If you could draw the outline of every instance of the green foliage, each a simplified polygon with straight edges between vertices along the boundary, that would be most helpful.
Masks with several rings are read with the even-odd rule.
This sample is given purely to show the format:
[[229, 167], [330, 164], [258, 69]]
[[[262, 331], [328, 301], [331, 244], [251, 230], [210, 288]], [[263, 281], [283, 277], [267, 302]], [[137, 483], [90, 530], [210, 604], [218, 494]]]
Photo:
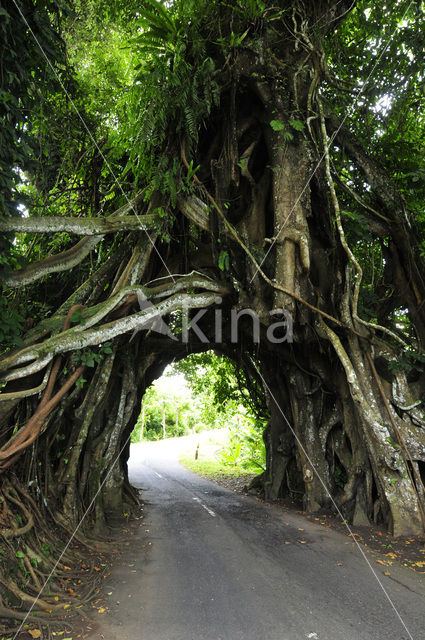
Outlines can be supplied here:
[[[215, 428], [229, 427], [232, 435], [230, 446], [223, 451], [223, 455], [236, 460], [243, 468], [261, 470], [265, 463], [265, 453], [262, 438], [264, 420], [255, 418], [241, 390], [235, 374], [235, 364], [227, 358], [219, 357], [212, 352], [208, 352], [189, 356], [169, 368], [167, 373], [146, 391], [142, 403], [144, 410], [140, 415], [132, 435], [132, 442], [139, 442], [143, 431], [143, 439], [156, 440], [163, 438], [163, 417], [165, 413], [166, 437], [173, 437]], [[173, 381], [172, 376], [183, 374], [187, 384], [186, 388], [179, 386], [177, 379]]]
[[253, 418], [241, 410], [237, 417], [237, 424], [232, 426], [229, 441], [225, 447], [220, 451], [219, 460], [225, 464], [231, 466], [237, 466], [248, 471], [253, 471], [257, 473], [265, 470], [266, 466], [266, 452], [262, 436], [266, 425], [264, 421]]
[[[177, 3], [166, 9], [164, 5], [153, 0], [149, 0], [139, 9], [137, 23], [141, 32], [131, 40], [135, 72], [135, 77], [129, 107], [129, 128], [123, 140], [127, 151], [130, 138], [131, 152], [127, 169], [138, 179], [151, 184], [150, 192], [157, 190], [174, 200], [181, 177], [178, 173], [179, 166], [168, 152], [164, 153], [162, 146], [171, 133], [177, 146], [184, 142], [189, 157], [198, 138], [200, 125], [219, 101], [218, 86], [214, 78], [215, 66], [211, 57], [207, 55], [205, 42], [200, 33], [200, 27], [203, 17], [202, 8], [206, 3], [192, 0], [185, 3]], [[180, 155], [178, 147], [173, 153]]]
[[413, 373], [415, 372], [420, 373], [424, 371], [425, 365], [425, 354], [412, 350], [404, 350], [396, 360], [391, 360], [388, 364], [390, 371], [394, 374], [401, 370], [402, 370], [408, 373]]
[[400, 450], [400, 445], [390, 437], [387, 437], [386, 440], [389, 444], [395, 448], [395, 449]]
[[204, 394], [206, 406], [211, 407], [211, 413], [234, 409], [237, 410], [239, 406], [245, 407], [250, 416], [256, 416], [260, 419], [268, 419], [268, 413], [265, 409], [264, 389], [255, 382], [252, 376], [248, 376], [238, 362], [228, 357], [216, 355], [212, 350], [204, 353], [193, 354], [174, 364], [175, 370], [184, 373], [192, 392], [196, 395]]
[[[223, 464], [215, 460], [195, 460], [185, 455], [180, 458], [180, 463], [188, 469], [202, 476], [212, 479], [224, 479], [237, 477], [244, 474], [251, 473], [244, 468], [232, 465]], [[247, 475], [247, 480], [249, 480], [249, 476]]]
[[265, 449], [262, 436], [266, 424], [267, 416], [257, 417], [258, 409], [255, 414], [253, 404], [247, 401], [247, 397], [244, 392], [244, 380], [243, 375], [234, 362], [228, 358], [218, 356], [211, 352], [191, 355], [174, 365], [175, 370], [183, 372], [189, 384], [194, 397], [202, 398], [206, 420], [217, 420], [217, 414], [222, 414], [222, 423], [230, 428], [230, 436], [228, 444], [221, 450], [220, 459], [224, 465], [237, 466], [246, 470], [258, 472], [265, 469]]
[[[423, 3], [410, 3], [404, 0], [397, 0], [390, 6], [386, 3], [358, 3], [354, 10], [326, 42], [329, 67], [332, 73], [349, 88], [355, 91], [362, 87], [362, 97], [357, 101], [356, 108], [352, 108], [352, 95], [331, 87], [327, 87], [327, 97], [332, 103], [332, 108], [342, 117], [348, 116], [348, 124], [355, 137], [384, 165], [396, 188], [404, 197], [407, 207], [413, 214], [424, 241], [425, 237], [425, 219], [423, 205], [425, 194], [425, 161], [423, 153], [423, 139], [425, 131], [423, 79], [423, 42], [425, 35], [425, 11]], [[363, 177], [355, 175], [350, 165], [345, 167], [356, 192], [364, 195], [366, 202], [370, 200]]]
[[230, 261], [229, 252], [226, 250], [222, 250], [219, 255], [218, 264], [220, 270], [223, 271], [228, 271], [230, 267]]
[[248, 28], [242, 35], [238, 35], [231, 31], [228, 37], [218, 39], [218, 43], [225, 49], [230, 48], [236, 48], [240, 46], [245, 39], [249, 32]]
[[24, 319], [12, 304], [8, 301], [6, 297], [0, 295], [0, 351], [3, 352], [17, 345], [22, 345], [21, 333], [24, 321]]
[[345, 468], [337, 464], [334, 468], [333, 473], [333, 479], [336, 487], [341, 491], [343, 491], [346, 483], [347, 483], [348, 478]]
[[237, 0], [233, 4], [227, 3], [223, 3], [227, 6], [232, 9], [233, 12], [237, 14], [243, 18], [253, 22], [262, 17], [263, 14], [267, 6], [266, 2], [262, 0]]
[[89, 348], [82, 350], [74, 352], [72, 356], [72, 360], [76, 363], [83, 366], [90, 367], [94, 367], [103, 360], [104, 357], [112, 353], [111, 342], [105, 342], [100, 346], [96, 349], [91, 349]]
[[289, 120], [289, 124], [294, 130], [298, 131], [302, 131], [304, 127], [304, 123], [301, 121], [296, 119], [294, 120]]
[[192, 354], [174, 365], [175, 370], [184, 374], [192, 392], [196, 396], [203, 396], [208, 402], [209, 412], [214, 413], [216, 407], [218, 411], [223, 411], [232, 406], [236, 406], [242, 402], [243, 398], [240, 391], [237, 379], [235, 375], [235, 366], [232, 361], [228, 358], [218, 356], [210, 351], [204, 353], [196, 354]]
[[190, 395], [183, 389], [175, 391], [174, 389], [170, 388], [165, 389], [157, 384], [153, 384], [146, 391], [142, 401], [144, 412], [140, 414], [132, 435], [132, 442], [138, 442], [143, 434], [143, 438], [147, 440], [158, 440], [163, 438], [163, 416], [165, 416], [165, 431], [166, 437], [176, 437], [188, 434], [191, 430], [195, 428], [199, 414], [190, 402]]
[[[205, 122], [220, 104], [220, 82], [232, 66], [234, 49], [259, 50], [278, 24], [285, 24], [285, 11], [268, 0], [217, 1], [197, 0], [108, 2], [104, 0], [72, 0], [72, 13], [60, 0], [22, 0], [19, 5], [102, 151], [97, 150], [31, 35], [15, 25], [24, 25], [13, 3], [4, 3], [0, 11], [0, 32], [2, 43], [0, 102], [0, 215], [20, 215], [26, 210], [43, 215], [97, 215], [99, 211], [106, 214], [125, 201], [102, 158], [104, 154], [129, 195], [142, 184], [147, 199], [161, 193], [162, 241], [171, 242], [172, 212], [180, 190], [190, 191], [201, 162], [196, 151]], [[326, 56], [329, 69], [351, 92], [342, 91], [330, 83], [321, 89], [326, 106], [342, 118], [349, 114], [347, 124], [357, 137], [386, 168], [394, 186], [404, 197], [407, 218], [418, 231], [418, 243], [411, 251], [425, 256], [425, 163], [423, 153], [425, 127], [423, 55], [425, 21], [423, 4], [397, 0], [389, 8], [388, 3], [362, 3], [327, 37]], [[107, 238], [77, 272], [50, 277], [48, 291], [43, 282], [26, 288], [19, 297], [7, 292], [0, 302], [0, 348], [9, 349], [19, 344], [25, 319], [40, 320], [52, 311], [65, 292], [69, 293], [121, 243]], [[360, 316], [377, 323], [383, 299], [391, 295], [385, 278], [387, 238], [376, 239], [368, 227], [368, 212], [345, 193], [339, 193], [348, 242], [364, 271], [359, 303]], [[66, 233], [39, 237], [9, 235], [0, 239], [0, 274], [69, 248], [74, 240]], [[233, 407], [246, 404], [244, 373], [222, 363], [211, 367], [202, 357], [197, 361], [210, 381], [204, 388], [215, 401], [207, 405], [211, 419], [220, 402]], [[374, 207], [364, 175], [348, 161], [343, 149], [333, 149], [333, 166], [345, 183]], [[285, 121], [274, 119], [268, 123], [286, 145], [304, 131], [304, 123], [299, 111], [291, 111]], [[385, 320], [409, 338], [416, 338], [407, 310], [396, 308]], [[422, 357], [409, 351], [389, 365], [394, 370], [399, 367], [412, 374], [423, 369]], [[93, 368], [103, 355], [99, 350], [82, 351], [78, 362]], [[373, 69], [373, 76], [352, 112], [353, 92], [363, 85]], [[230, 268], [229, 252], [224, 249], [219, 252], [218, 267], [224, 272]], [[189, 166], [182, 169], [182, 152], [187, 156]], [[83, 315], [76, 313], [71, 322], [83, 322]], [[323, 28], [318, 22], [312, 31]]]
[[298, 132], [302, 131], [304, 127], [304, 123], [299, 120], [290, 120], [286, 123], [280, 120], [271, 120], [269, 124], [273, 130], [280, 133], [283, 140], [287, 142], [291, 142], [294, 138], [294, 134], [288, 129], [287, 124], [292, 128], [294, 130]]
[[[34, 38], [41, 42], [45, 51], [52, 59], [56, 73], [67, 83], [67, 71], [65, 53], [55, 16], [59, 15], [59, 11], [66, 11], [65, 5], [61, 2], [42, 0], [23, 0], [19, 5], [23, 18], [13, 2], [3, 3], [0, 9], [0, 40], [2, 44], [0, 66], [0, 216], [18, 216], [25, 199], [21, 194], [24, 183], [28, 183], [29, 177], [41, 174], [45, 159], [40, 153], [39, 124], [43, 106], [50, 95], [59, 91], [59, 84], [54, 74], [46, 65], [45, 59]], [[2, 296], [0, 284], [0, 350], [6, 350], [20, 343], [19, 337], [24, 319], [18, 310], [18, 304], [8, 296]], [[12, 234], [0, 234], [0, 283], [5, 272], [23, 266], [25, 260], [13, 242]], [[29, 33], [24, 20], [28, 22], [34, 36]]]
[[[68, 4], [58, 0], [24, 0], [18, 3], [31, 29], [31, 33], [13, 3], [5, 3], [0, 12], [0, 38], [2, 42], [0, 102], [0, 215], [15, 216], [32, 214], [51, 215], [91, 215], [101, 203], [95, 193], [102, 180], [98, 154], [73, 106], [73, 102], [96, 137], [96, 127], [89, 111], [89, 85], [84, 86], [84, 98], [71, 68], [61, 28], [72, 21]], [[35, 323], [51, 311], [67, 290], [73, 289], [84, 276], [84, 269], [77, 274], [66, 273], [48, 278], [50, 286], [47, 293], [42, 281], [21, 290], [18, 297], [14, 292], [5, 292], [0, 301], [0, 350], [6, 350], [20, 344], [20, 336], [25, 318]], [[15, 238], [12, 234], [0, 235], [0, 282], [5, 272], [22, 268], [51, 254], [68, 249], [74, 242], [67, 233], [39, 236], [20, 234]], [[92, 95], [98, 92], [98, 87], [91, 86]], [[45, 52], [53, 68], [46, 62]], [[71, 102], [63, 89], [73, 98]], [[99, 256], [104, 248], [98, 247]]]
[[285, 124], [283, 121], [277, 120], [272, 120], [271, 122], [270, 120], [270, 125], [274, 131], [281, 131], [285, 130]]
[[62, 2], [42, 0], [31, 1], [25, 0], [19, 3], [23, 18], [13, 2], [3, 4], [0, 10], [0, 39], [2, 43], [0, 103], [0, 208], [3, 215], [17, 215], [16, 189], [22, 181], [22, 171], [33, 171], [40, 160], [38, 156], [37, 140], [34, 129], [34, 124], [44, 102], [49, 94], [58, 90], [58, 84], [54, 73], [47, 67], [43, 54], [25, 24], [26, 20], [35, 36], [52, 59], [57, 73], [66, 81], [66, 67], [64, 47], [53, 18], [56, 12], [65, 8]]

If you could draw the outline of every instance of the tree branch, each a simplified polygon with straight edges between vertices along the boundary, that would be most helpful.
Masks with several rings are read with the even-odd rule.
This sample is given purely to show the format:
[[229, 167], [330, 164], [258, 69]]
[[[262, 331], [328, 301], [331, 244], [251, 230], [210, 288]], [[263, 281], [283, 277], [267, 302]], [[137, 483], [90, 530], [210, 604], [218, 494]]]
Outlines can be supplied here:
[[[78, 265], [94, 248], [102, 239], [104, 235], [93, 235], [82, 239], [70, 249], [53, 256], [48, 257], [30, 265], [24, 269], [13, 271], [6, 275], [3, 280], [4, 285], [12, 288], [21, 287], [31, 283], [51, 273], [66, 271]], [[121, 218], [130, 211], [136, 212], [136, 207], [144, 197], [140, 194], [116, 211], [107, 218], [108, 223], [113, 221], [110, 219]], [[145, 216], [140, 217], [142, 220]], [[49, 220], [46, 216], [45, 220]]]
[[50, 233], [67, 232], [75, 235], [88, 236], [98, 235], [123, 231], [133, 231], [148, 230], [156, 227], [158, 222], [158, 217], [154, 214], [150, 214], [137, 217], [133, 216], [98, 218], [87, 218], [35, 216], [24, 218], [11, 217], [0, 219], [0, 232], [33, 233], [41, 234], [44, 233]]
[[[169, 291], [175, 294], [165, 300], [132, 315], [117, 319], [93, 329], [88, 329], [83, 325], [79, 325], [50, 338], [43, 343], [27, 347], [3, 359], [0, 363], [0, 371], [6, 372], [13, 367], [24, 366], [19, 369], [14, 369], [0, 378], [4, 382], [17, 379], [37, 372], [47, 365], [56, 354], [82, 349], [88, 346], [96, 346], [117, 336], [130, 331], [134, 331], [137, 327], [180, 308], [183, 303], [190, 308], [199, 308], [212, 305], [215, 301], [217, 293], [228, 293], [226, 287], [206, 278], [201, 281], [199, 277], [180, 281], [170, 286]], [[108, 300], [104, 312], [109, 312], [116, 306], [118, 299], [122, 300], [123, 295], [132, 292], [142, 291], [148, 299], [150, 294], [154, 297], [165, 293], [161, 286], [160, 291], [151, 291], [137, 287], [128, 287], [117, 295], [116, 299]], [[175, 292], [184, 287], [209, 288], [207, 292], [196, 294], [180, 294]], [[96, 313], [96, 321], [100, 320], [104, 315], [100, 310]]]
[[85, 237], [70, 249], [53, 256], [48, 257], [30, 265], [27, 268], [14, 271], [5, 276], [3, 280], [3, 284], [8, 287], [15, 288], [24, 286], [33, 282], [50, 273], [60, 272], [68, 270], [76, 266], [83, 261], [85, 257], [89, 254], [102, 239], [102, 235]]

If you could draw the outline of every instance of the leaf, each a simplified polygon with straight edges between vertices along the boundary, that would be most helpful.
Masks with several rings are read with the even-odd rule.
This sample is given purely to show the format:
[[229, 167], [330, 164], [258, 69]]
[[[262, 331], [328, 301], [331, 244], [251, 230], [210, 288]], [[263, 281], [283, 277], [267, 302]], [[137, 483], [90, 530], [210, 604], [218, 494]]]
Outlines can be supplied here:
[[101, 614], [105, 612], [105, 609], [106, 608], [102, 607], [98, 609], [98, 613]]
[[272, 120], [271, 122], [270, 120], [270, 125], [274, 131], [281, 131], [285, 129], [285, 123], [279, 120]]
[[221, 251], [219, 256], [218, 265], [221, 271], [227, 271], [229, 268], [230, 263], [229, 256], [228, 252], [224, 250], [222, 251]]
[[40, 638], [42, 633], [41, 630], [37, 629], [30, 629], [32, 630], [28, 630], [28, 632], [31, 636], [33, 638]]
[[302, 121], [298, 120], [290, 120], [289, 123], [289, 125], [293, 128], [298, 131], [302, 131], [304, 127], [304, 125]]

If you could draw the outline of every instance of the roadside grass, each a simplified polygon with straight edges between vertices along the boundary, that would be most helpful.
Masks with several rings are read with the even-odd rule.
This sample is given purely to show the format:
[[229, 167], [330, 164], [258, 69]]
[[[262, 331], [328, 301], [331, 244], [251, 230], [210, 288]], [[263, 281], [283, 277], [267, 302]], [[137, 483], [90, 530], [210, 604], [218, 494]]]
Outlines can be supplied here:
[[190, 471], [231, 491], [240, 493], [244, 493], [257, 473], [250, 472], [246, 469], [235, 465], [224, 464], [216, 459], [196, 460], [192, 457], [185, 455], [180, 457], [179, 462]]
[[237, 458], [231, 455], [229, 429], [221, 429], [202, 434], [187, 448], [180, 453], [179, 460], [180, 464], [190, 471], [202, 477], [234, 491], [242, 491], [261, 470], [245, 460], [239, 465]]
[[225, 464], [213, 459], [200, 459], [196, 460], [186, 454], [180, 457], [179, 462], [187, 469], [199, 475], [212, 478], [218, 475], [227, 476], [230, 478], [249, 475], [255, 475], [255, 474], [242, 467]]

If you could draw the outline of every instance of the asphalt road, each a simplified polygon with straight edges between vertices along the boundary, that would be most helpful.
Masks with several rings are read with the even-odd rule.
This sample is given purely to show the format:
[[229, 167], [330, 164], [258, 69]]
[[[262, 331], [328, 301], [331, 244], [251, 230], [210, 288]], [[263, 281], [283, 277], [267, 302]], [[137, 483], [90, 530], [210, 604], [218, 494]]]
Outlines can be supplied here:
[[143, 490], [145, 516], [121, 565], [115, 568], [105, 587], [108, 597], [108, 612], [100, 616], [102, 625], [94, 637], [109, 640], [402, 640], [425, 638], [425, 584], [422, 576], [402, 567], [391, 567], [391, 577], [383, 574], [389, 568], [381, 566], [368, 554], [372, 566], [408, 631], [404, 627], [396, 612], [361, 554], [350, 538], [310, 522], [301, 516], [232, 492], [200, 478], [182, 468], [175, 460], [175, 444], [160, 447], [137, 445], [132, 448], [129, 466], [132, 483]]

